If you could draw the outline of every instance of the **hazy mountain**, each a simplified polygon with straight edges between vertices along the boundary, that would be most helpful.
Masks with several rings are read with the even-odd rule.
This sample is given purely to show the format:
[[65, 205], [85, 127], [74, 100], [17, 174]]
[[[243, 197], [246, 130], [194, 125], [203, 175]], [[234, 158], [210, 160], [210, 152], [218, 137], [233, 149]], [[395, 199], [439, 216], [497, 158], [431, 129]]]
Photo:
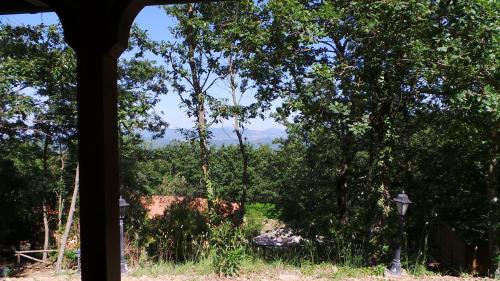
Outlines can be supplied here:
[[[271, 128], [264, 130], [245, 130], [243, 135], [246, 139], [246, 142], [255, 145], [272, 144], [273, 140], [280, 138], [284, 138], [287, 136], [285, 130], [276, 128]], [[231, 128], [210, 128], [211, 135], [210, 144], [219, 145], [238, 144], [237, 136]], [[176, 140], [179, 141], [186, 141], [184, 136], [178, 129], [167, 129], [163, 138], [152, 140], [151, 135], [147, 132], [143, 134], [143, 138], [147, 141], [151, 141], [154, 147], [166, 145]]]

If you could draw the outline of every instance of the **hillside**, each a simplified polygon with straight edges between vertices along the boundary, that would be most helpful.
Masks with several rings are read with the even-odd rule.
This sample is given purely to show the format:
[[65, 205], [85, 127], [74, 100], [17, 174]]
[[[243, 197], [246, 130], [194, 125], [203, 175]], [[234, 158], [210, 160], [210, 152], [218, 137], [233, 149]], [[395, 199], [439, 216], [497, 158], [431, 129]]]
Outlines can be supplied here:
[[[286, 133], [284, 130], [276, 128], [272, 128], [264, 130], [245, 130], [243, 135], [246, 139], [246, 142], [253, 145], [272, 145], [273, 140], [287, 137]], [[211, 136], [210, 143], [217, 146], [224, 145], [237, 144], [238, 142], [236, 135], [231, 128], [211, 128], [210, 130]], [[174, 141], [185, 141], [186, 139], [179, 129], [167, 129], [163, 138], [157, 139], [152, 139], [150, 134], [144, 133], [143, 138], [147, 141], [151, 141], [154, 147], [160, 147], [168, 144]]]

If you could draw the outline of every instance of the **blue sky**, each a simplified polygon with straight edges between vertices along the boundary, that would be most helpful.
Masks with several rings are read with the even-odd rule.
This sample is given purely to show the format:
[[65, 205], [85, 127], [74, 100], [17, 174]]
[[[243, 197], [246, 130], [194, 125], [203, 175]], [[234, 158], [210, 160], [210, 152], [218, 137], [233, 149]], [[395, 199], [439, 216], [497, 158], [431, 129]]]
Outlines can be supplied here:
[[[155, 40], [168, 40], [172, 39], [172, 35], [170, 34], [169, 27], [175, 24], [174, 19], [166, 15], [162, 8], [157, 6], [151, 6], [144, 9], [137, 17], [135, 21], [141, 28], [147, 30], [151, 38]], [[170, 124], [170, 128], [189, 128], [193, 126], [193, 120], [188, 118], [183, 110], [179, 106], [180, 100], [176, 93], [171, 91], [166, 96], [162, 97], [157, 109], [163, 111], [165, 120]], [[57, 16], [53, 13], [41, 13], [37, 14], [30, 14], [16, 15], [0, 16], [0, 21], [14, 25], [28, 24], [33, 25], [42, 23], [49, 24], [54, 24], [58, 22]], [[284, 128], [279, 124], [277, 124], [271, 117], [264, 120], [256, 119], [251, 121], [247, 128], [257, 130], [263, 130], [271, 128]], [[226, 91], [223, 84], [216, 85], [213, 89], [215, 95], [219, 96]], [[214, 127], [221, 127], [232, 128], [231, 121], [227, 121], [214, 125]], [[248, 93], [242, 100], [242, 104], [253, 102], [252, 94]]]

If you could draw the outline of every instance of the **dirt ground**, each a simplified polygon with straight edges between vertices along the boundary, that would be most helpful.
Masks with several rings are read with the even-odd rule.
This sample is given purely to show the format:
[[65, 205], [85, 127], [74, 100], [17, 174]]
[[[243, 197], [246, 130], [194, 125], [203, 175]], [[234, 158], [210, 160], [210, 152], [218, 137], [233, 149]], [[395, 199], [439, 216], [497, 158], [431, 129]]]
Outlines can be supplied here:
[[[441, 276], [412, 277], [408, 276], [395, 279], [386, 278], [381, 276], [355, 277], [349, 277], [330, 275], [326, 276], [318, 275], [303, 275], [300, 271], [288, 270], [269, 270], [271, 271], [247, 273], [238, 277], [220, 277], [214, 274], [210, 275], [203, 275], [186, 273], [182, 274], [165, 275], [153, 277], [147, 276], [136, 277], [128, 275], [122, 276], [122, 280], [127, 281], [217, 281], [305, 281], [317, 280], [321, 281], [334, 280], [343, 280], [362, 281], [377, 280], [426, 281], [467, 281], [492, 280], [494, 279], [483, 278], [463, 277]], [[44, 271], [42, 272], [33, 272], [24, 274], [22, 277], [8, 277], [0, 280], [5, 281], [76, 281], [80, 280], [79, 273], [74, 271], [56, 275], [51, 271]]]

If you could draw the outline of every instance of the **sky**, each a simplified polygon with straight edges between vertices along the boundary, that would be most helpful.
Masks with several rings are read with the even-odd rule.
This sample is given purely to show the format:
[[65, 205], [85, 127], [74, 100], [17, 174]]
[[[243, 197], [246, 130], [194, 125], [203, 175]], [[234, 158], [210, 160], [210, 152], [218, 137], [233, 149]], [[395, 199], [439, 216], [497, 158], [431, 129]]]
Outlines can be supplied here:
[[[165, 14], [162, 8], [157, 6], [151, 6], [143, 9], [140, 14], [136, 17], [135, 22], [141, 28], [147, 30], [151, 39], [156, 40], [171, 40], [172, 36], [168, 28], [176, 23], [174, 19]], [[180, 100], [177, 94], [171, 91], [165, 96], [163, 96], [157, 107], [157, 111], [164, 111], [163, 117], [170, 125], [169, 127], [174, 129], [179, 128], [191, 128], [194, 124], [193, 120], [188, 118], [184, 111], [180, 107]], [[25, 24], [34, 25], [42, 23], [47, 24], [54, 24], [58, 23], [58, 19], [55, 13], [39, 13], [37, 14], [28, 14], [0, 16], [0, 21], [6, 23], [14, 25], [20, 25]], [[246, 127], [253, 130], [265, 130], [271, 128], [278, 128], [283, 129], [284, 127], [276, 122], [271, 118], [266, 118], [265, 120], [257, 119], [252, 120]], [[217, 96], [228, 95], [227, 91], [221, 83], [213, 88], [213, 94]], [[252, 93], [248, 93], [242, 99], [242, 104], [247, 104], [253, 101]], [[232, 127], [232, 121], [226, 121], [214, 125], [214, 127]], [[127, 57], [127, 54], [122, 55]]]

